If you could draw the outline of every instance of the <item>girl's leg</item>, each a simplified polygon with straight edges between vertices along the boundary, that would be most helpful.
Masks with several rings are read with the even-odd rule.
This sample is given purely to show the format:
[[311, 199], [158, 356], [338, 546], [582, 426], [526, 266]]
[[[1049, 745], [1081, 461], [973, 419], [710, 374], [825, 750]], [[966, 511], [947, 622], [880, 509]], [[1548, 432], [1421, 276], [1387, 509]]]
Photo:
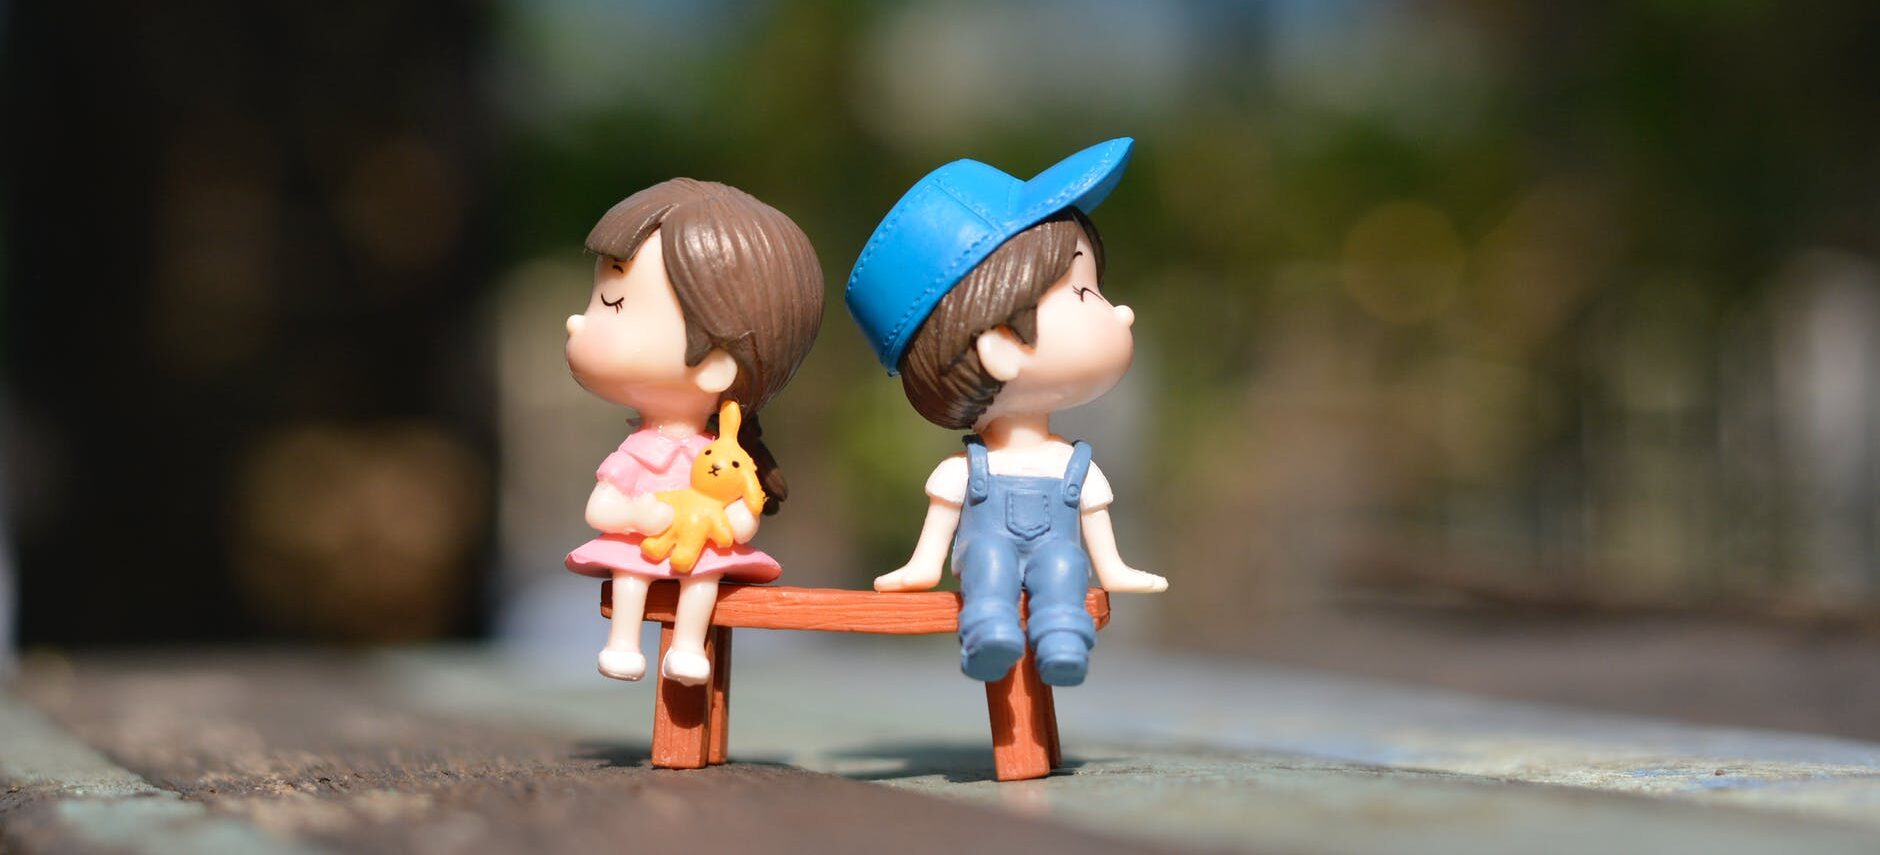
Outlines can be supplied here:
[[608, 639], [598, 658], [598, 669], [603, 675], [619, 680], [638, 681], [645, 674], [646, 662], [640, 647], [640, 632], [650, 580], [645, 577], [623, 572], [616, 572], [613, 577], [612, 594], [612, 616]]
[[715, 606], [719, 577], [714, 574], [706, 577], [689, 576], [681, 578], [672, 642], [661, 665], [661, 672], [664, 677], [689, 686], [701, 685], [711, 678], [711, 663], [704, 652], [704, 641]]

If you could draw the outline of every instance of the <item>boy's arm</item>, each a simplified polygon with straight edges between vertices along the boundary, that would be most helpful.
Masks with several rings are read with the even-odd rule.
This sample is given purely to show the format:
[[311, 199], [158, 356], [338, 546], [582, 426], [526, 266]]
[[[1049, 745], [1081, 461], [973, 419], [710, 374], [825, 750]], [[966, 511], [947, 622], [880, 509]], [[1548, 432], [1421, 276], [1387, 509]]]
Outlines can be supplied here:
[[911, 557], [901, 568], [876, 578], [874, 582], [874, 590], [884, 592], [917, 591], [931, 589], [940, 582], [951, 541], [961, 515], [960, 505], [942, 499], [930, 497], [930, 505], [917, 544]]
[[1167, 590], [1168, 582], [1164, 577], [1129, 567], [1120, 556], [1115, 540], [1112, 523], [1106, 507], [1085, 511], [1082, 518], [1083, 534], [1094, 572], [1102, 589], [1113, 592], [1160, 592]]

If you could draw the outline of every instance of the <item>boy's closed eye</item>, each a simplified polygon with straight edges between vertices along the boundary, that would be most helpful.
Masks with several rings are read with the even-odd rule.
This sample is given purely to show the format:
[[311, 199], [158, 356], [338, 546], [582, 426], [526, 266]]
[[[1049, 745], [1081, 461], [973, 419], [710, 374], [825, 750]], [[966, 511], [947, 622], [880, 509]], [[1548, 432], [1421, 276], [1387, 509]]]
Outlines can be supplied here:
[[[1094, 294], [1100, 299], [1107, 303], [1109, 302], [1095, 286], [1081, 285], [1072, 286], [1073, 291], [1079, 298], [1080, 302], [1084, 301], [1088, 295]], [[1076, 259], [1086, 254], [1081, 250], [1076, 250], [1072, 256], [1072, 262], [1074, 263]]]

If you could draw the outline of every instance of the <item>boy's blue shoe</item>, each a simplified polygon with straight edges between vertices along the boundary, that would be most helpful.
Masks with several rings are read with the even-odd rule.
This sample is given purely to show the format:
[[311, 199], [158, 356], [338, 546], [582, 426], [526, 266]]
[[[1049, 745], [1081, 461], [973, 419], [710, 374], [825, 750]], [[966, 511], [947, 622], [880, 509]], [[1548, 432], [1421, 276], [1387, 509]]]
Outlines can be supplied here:
[[1085, 640], [1076, 634], [1068, 631], [1049, 632], [1038, 639], [1033, 647], [1041, 679], [1047, 686], [1066, 687], [1081, 685], [1088, 672], [1089, 646]]
[[985, 682], [996, 681], [1005, 677], [1024, 654], [1026, 640], [1014, 621], [1011, 625], [984, 625], [969, 636], [962, 634], [962, 672], [970, 678]]

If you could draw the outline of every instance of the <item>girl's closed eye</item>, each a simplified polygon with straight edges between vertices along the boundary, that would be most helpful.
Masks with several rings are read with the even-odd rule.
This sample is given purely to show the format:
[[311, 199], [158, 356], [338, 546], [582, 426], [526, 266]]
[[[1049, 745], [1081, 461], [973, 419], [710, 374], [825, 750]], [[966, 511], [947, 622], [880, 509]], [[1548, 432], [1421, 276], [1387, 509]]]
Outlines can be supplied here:
[[1073, 291], [1079, 298], [1080, 302], [1084, 301], [1087, 295], [1093, 295], [1107, 304], [1109, 301], [1096, 288], [1088, 286], [1074, 286]]
[[623, 296], [610, 301], [606, 297], [604, 293], [599, 295], [601, 303], [605, 306], [612, 308], [617, 314], [621, 311], [625, 298]]

